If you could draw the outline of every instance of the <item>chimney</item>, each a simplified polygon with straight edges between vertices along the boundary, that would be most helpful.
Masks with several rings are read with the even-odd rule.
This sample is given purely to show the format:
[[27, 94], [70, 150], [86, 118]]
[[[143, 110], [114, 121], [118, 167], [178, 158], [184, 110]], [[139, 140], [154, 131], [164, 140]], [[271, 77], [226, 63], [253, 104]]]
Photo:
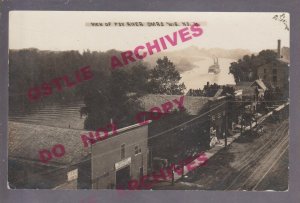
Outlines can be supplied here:
[[281, 56], [281, 41], [279, 38], [278, 42], [277, 53], [277, 58], [279, 58], [280, 60]]

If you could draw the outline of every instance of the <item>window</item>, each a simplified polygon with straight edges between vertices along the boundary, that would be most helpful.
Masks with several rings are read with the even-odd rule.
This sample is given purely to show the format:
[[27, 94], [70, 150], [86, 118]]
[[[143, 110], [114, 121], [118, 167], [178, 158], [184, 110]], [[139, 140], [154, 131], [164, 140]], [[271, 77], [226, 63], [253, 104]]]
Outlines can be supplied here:
[[141, 154], [141, 148], [139, 146], [135, 146], [134, 151], [135, 151], [135, 155], [139, 154], [140, 152]]
[[267, 76], [265, 74], [263, 77], [263, 80], [266, 80]]
[[136, 156], [139, 152], [139, 150], [138, 146], [135, 146], [135, 154]]
[[273, 69], [273, 73], [274, 75], [277, 74], [277, 69]]
[[264, 68], [264, 73], [266, 73], [266, 68]]
[[125, 144], [122, 144], [121, 147], [121, 159], [124, 159], [125, 157]]
[[273, 76], [273, 82], [276, 83], [277, 81], [277, 76]]

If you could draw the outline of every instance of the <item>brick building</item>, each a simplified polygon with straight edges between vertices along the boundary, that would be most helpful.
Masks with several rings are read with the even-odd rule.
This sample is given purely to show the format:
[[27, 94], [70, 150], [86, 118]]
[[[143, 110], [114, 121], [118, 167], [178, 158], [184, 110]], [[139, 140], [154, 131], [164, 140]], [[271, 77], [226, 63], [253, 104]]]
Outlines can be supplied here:
[[289, 60], [285, 58], [282, 57], [281, 52], [281, 43], [278, 39], [277, 60], [274, 61], [263, 65], [259, 67], [258, 66], [257, 73], [258, 77], [263, 80], [266, 85], [273, 88], [278, 88], [282, 90], [288, 90], [289, 84]]

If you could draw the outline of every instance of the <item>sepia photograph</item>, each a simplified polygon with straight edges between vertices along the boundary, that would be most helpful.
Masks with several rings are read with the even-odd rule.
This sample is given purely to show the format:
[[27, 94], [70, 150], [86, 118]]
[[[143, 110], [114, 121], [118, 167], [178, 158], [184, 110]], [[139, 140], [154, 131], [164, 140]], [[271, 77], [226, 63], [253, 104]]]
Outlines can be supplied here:
[[8, 171], [8, 189], [49, 189], [56, 190], [73, 189], [111, 189], [119, 192], [131, 190], [198, 190], [223, 191], [289, 191], [289, 128], [290, 14], [282, 12], [153, 12], [113, 11], [9, 11], [9, 72]]

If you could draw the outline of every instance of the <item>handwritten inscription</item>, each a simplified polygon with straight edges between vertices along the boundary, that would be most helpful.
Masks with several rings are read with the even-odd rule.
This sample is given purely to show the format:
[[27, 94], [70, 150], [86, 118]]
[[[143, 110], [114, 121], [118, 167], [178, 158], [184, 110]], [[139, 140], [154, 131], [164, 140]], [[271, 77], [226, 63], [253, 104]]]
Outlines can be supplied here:
[[284, 13], [280, 15], [275, 15], [272, 19], [276, 20], [277, 21], [282, 22], [285, 26], [285, 30], [289, 30], [288, 31], [290, 30], [288, 24], [287, 19], [285, 13]]

